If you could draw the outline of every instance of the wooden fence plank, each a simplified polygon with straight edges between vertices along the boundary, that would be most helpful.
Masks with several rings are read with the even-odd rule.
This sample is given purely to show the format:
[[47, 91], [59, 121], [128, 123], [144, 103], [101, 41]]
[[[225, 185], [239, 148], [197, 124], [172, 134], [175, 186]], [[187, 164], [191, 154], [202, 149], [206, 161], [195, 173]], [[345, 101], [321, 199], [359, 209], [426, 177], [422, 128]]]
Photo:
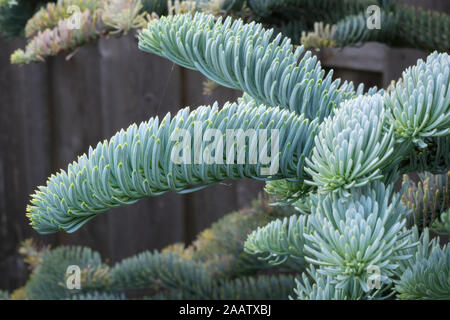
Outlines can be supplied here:
[[[94, 146], [103, 138], [102, 129], [101, 99], [99, 89], [101, 85], [99, 74], [99, 57], [97, 49], [97, 42], [80, 48], [67, 62], [65, 55], [60, 55], [50, 58], [48, 62], [50, 73], [51, 99], [50, 104], [52, 115], [52, 144], [53, 148], [52, 159], [53, 171], [65, 170], [70, 162], [76, 161], [77, 157], [87, 152], [90, 145]], [[57, 233], [59, 244], [88, 246], [105, 254], [110, 254], [110, 245], [108, 240], [107, 215], [102, 215], [72, 234]]]
[[47, 72], [45, 64], [20, 67], [9, 64], [9, 54], [17, 47], [24, 45], [24, 41], [19, 40], [9, 41], [0, 39], [0, 100], [0, 174], [0, 289], [12, 289], [24, 284], [28, 271], [17, 251], [20, 242], [31, 236], [46, 244], [52, 244], [55, 240], [54, 236], [39, 236], [30, 226], [25, 214], [25, 209], [29, 201], [29, 196], [37, 185], [42, 184], [50, 172], [50, 136], [48, 118], [48, 103]]
[[425, 59], [427, 55], [424, 51], [413, 49], [407, 49], [391, 48], [381, 43], [369, 42], [359, 48], [350, 47], [341, 49], [327, 48], [315, 52], [325, 69], [335, 69], [334, 78], [339, 77], [345, 80], [351, 80], [357, 85], [364, 82], [366, 89], [375, 85], [379, 88], [387, 88], [390, 84], [392, 80], [398, 80], [401, 76], [402, 72], [408, 67], [415, 64], [419, 58]]
[[[168, 112], [176, 113], [180, 105], [180, 90], [179, 67], [165, 59], [138, 50], [136, 39], [132, 34], [120, 39], [102, 39], [99, 45], [100, 51], [100, 88], [102, 103], [103, 133], [105, 137], [109, 137], [122, 128], [126, 128], [133, 123], [139, 123], [153, 116], [163, 117]], [[115, 260], [152, 248], [160, 249], [166, 245], [184, 240], [184, 200], [182, 196], [174, 193], [169, 193], [162, 196], [140, 200], [137, 204], [114, 210], [109, 214], [109, 243], [113, 247], [111, 259]]]

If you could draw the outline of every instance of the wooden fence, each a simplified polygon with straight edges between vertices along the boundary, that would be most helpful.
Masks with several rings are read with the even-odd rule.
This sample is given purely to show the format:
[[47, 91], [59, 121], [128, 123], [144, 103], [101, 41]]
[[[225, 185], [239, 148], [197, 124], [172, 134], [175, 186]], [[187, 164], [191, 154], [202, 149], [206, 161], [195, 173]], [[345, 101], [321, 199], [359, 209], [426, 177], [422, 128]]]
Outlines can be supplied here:
[[[25, 45], [23, 40], [6, 41], [0, 38], [0, 289], [12, 289], [24, 284], [27, 274], [26, 266], [17, 251], [20, 241], [32, 237], [52, 246], [67, 244], [86, 245], [98, 251], [112, 262], [148, 249], [159, 249], [173, 242], [190, 242], [197, 233], [228, 212], [246, 205], [262, 190], [263, 183], [251, 181], [228, 181], [196, 193], [185, 195], [170, 193], [160, 197], [145, 199], [131, 206], [114, 209], [97, 217], [80, 230], [72, 234], [59, 233], [42, 237], [32, 230], [25, 216], [25, 208], [34, 189], [45, 182], [50, 174], [62, 168], [97, 142], [110, 137], [118, 130], [156, 115], [161, 116], [187, 105], [194, 107], [218, 101], [222, 103], [237, 98], [241, 93], [221, 87], [210, 96], [202, 95], [204, 77], [198, 73], [181, 68], [164, 59], [138, 51], [135, 37], [131, 35], [120, 38], [104, 39], [79, 49], [68, 61], [62, 55], [49, 59], [47, 63], [35, 64], [21, 67], [10, 65], [9, 56], [14, 49]], [[418, 57], [426, 57], [425, 53], [415, 50], [390, 49], [383, 45], [371, 43], [361, 48], [321, 51], [319, 56], [325, 68], [335, 68], [335, 76], [380, 87], [386, 87], [392, 79], [397, 79], [406, 66], [414, 64]]]

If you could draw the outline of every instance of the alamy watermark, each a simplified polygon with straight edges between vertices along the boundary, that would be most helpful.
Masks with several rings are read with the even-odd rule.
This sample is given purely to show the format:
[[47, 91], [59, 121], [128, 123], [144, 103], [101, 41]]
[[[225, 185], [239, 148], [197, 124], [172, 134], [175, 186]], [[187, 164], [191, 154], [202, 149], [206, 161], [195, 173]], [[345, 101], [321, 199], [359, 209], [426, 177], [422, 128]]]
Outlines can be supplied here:
[[367, 8], [366, 12], [368, 16], [366, 20], [366, 24], [367, 28], [371, 30], [376, 29], [381, 29], [381, 9], [379, 6], [375, 5], [371, 5]]
[[67, 289], [72, 290], [77, 289], [81, 289], [81, 270], [79, 266], [77, 265], [70, 265], [67, 267], [66, 274], [66, 285]]
[[81, 29], [81, 12], [80, 8], [76, 5], [69, 5], [67, 9], [67, 13], [71, 15], [67, 20], [67, 25], [68, 29], [73, 30], [77, 30]]
[[378, 266], [374, 265], [370, 265], [367, 269], [367, 273], [370, 274], [370, 275], [367, 280], [367, 285], [369, 288], [370, 289], [381, 289], [381, 270]]
[[206, 164], [210, 165], [215, 164], [261, 164], [259, 175], [273, 175], [277, 173], [279, 169], [279, 129], [249, 129], [245, 130], [241, 129], [226, 129], [225, 136], [220, 129], [210, 128], [202, 131], [202, 122], [196, 120], [193, 124], [194, 128], [192, 135], [190, 130], [182, 129], [178, 129], [173, 132], [170, 137], [170, 141], [175, 142], [171, 154], [171, 161], [175, 164]]

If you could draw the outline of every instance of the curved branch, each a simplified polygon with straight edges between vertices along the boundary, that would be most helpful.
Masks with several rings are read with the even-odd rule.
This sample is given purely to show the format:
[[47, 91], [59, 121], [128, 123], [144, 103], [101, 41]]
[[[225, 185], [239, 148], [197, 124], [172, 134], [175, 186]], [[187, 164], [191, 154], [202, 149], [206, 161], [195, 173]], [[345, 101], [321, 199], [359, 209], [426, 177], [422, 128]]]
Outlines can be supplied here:
[[[339, 79], [332, 81], [332, 71], [325, 75], [316, 56], [312, 56], [310, 51], [306, 52], [302, 59], [298, 62], [303, 53], [303, 47], [299, 47], [294, 51], [291, 40], [279, 34], [273, 39], [273, 30], [265, 30], [261, 24], [244, 24], [242, 20], [222, 19], [215, 21], [213, 16], [197, 13], [193, 16], [189, 14], [172, 16], [150, 21], [147, 28], [139, 34], [139, 48], [144, 51], [153, 53], [167, 58], [184, 67], [200, 71], [209, 78], [224, 86], [244, 91], [261, 103], [270, 106], [278, 106], [303, 115], [310, 119], [326, 117], [340, 102], [354, 96], [353, 84], [345, 82], [341, 85]], [[362, 85], [357, 91], [362, 92]]]
[[[220, 111], [216, 104], [212, 107], [201, 107], [191, 112], [187, 108], [180, 110], [172, 120], [169, 112], [160, 124], [158, 118], [152, 118], [138, 126], [134, 123], [126, 131], [122, 130], [112, 137], [110, 141], [104, 141], [69, 165], [68, 169], [50, 177], [46, 186], [39, 187], [27, 209], [27, 214], [33, 227], [41, 233], [50, 233], [62, 230], [73, 232], [98, 214], [111, 208], [133, 203], [144, 197], [159, 195], [168, 191], [185, 192], [192, 191], [223, 180], [241, 178], [268, 179], [281, 178], [302, 179], [304, 175], [303, 169], [305, 156], [310, 153], [313, 137], [317, 128], [317, 122], [308, 120], [303, 117], [279, 108], [256, 107], [252, 104], [226, 104]], [[187, 189], [191, 186], [198, 186], [193, 189]]]

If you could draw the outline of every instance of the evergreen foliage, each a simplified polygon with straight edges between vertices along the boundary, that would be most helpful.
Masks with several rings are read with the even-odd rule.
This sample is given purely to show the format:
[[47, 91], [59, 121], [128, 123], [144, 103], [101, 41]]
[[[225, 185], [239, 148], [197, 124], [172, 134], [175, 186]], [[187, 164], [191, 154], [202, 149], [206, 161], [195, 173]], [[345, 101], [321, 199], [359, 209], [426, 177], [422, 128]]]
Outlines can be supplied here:
[[[416, 184], [413, 179], [407, 175], [404, 174], [402, 186], [404, 189], [402, 200], [405, 206], [413, 212], [408, 218], [407, 223], [409, 227], [416, 225], [420, 231], [428, 227], [429, 229], [435, 222], [437, 227], [439, 218], [444, 212], [450, 208], [450, 171], [447, 174], [435, 175], [426, 172], [419, 174], [419, 180]], [[443, 218], [442, 222], [445, 222], [446, 217], [441, 217]]]
[[215, 20], [213, 16], [198, 13], [194, 15], [181, 15], [165, 17], [149, 22], [148, 26], [139, 34], [139, 49], [165, 57], [184, 67], [200, 71], [209, 78], [221, 85], [243, 91], [260, 103], [270, 106], [278, 106], [303, 115], [310, 119], [322, 118], [330, 114], [331, 110], [343, 100], [354, 95], [353, 86], [345, 82], [340, 86], [340, 80], [332, 81], [332, 71], [326, 76], [315, 56], [308, 52], [298, 61], [303, 53], [303, 48], [299, 47], [295, 50], [289, 38], [283, 38], [280, 33], [273, 40], [273, 31], [263, 29], [261, 24], [244, 24], [242, 20], [222, 19]]
[[[91, 14], [105, 19], [99, 18], [100, 24], [97, 37], [108, 35], [125, 33], [134, 29], [141, 29], [144, 25], [144, 15], [149, 19], [157, 19], [161, 16], [199, 11], [212, 14], [216, 17], [230, 16], [243, 18], [246, 22], [255, 21], [275, 30], [292, 39], [293, 43], [315, 48], [326, 47], [359, 45], [369, 41], [378, 41], [393, 46], [418, 48], [429, 51], [438, 50], [449, 51], [449, 36], [450, 19], [448, 15], [401, 4], [391, 0], [336, 0], [332, 1], [324, 0], [112, 0], [58, 0], [54, 2], [31, 0], [5, 1], [0, 2], [0, 32], [10, 36], [26, 35], [30, 41], [45, 43], [45, 37], [38, 32], [57, 32], [72, 13], [67, 10], [75, 4], [82, 11], [89, 10]], [[29, 47], [28, 57], [41, 57], [30, 59], [18, 58], [12, 59], [12, 63], [20, 64], [41, 61], [47, 56], [72, 49], [94, 39], [88, 36], [77, 41], [71, 46], [64, 45], [69, 39], [54, 40], [52, 44], [55, 48], [53, 52], [41, 56], [42, 50], [33, 51], [37, 47]], [[380, 9], [380, 19], [381, 29], [367, 29], [367, 21], [371, 18], [367, 9], [376, 4]], [[31, 39], [38, 36], [39, 40]]]
[[[280, 269], [291, 273], [268, 276], [263, 273], [271, 267], [257, 256], [247, 254], [243, 251], [245, 238], [250, 231], [276, 218], [293, 214], [292, 209], [268, 206], [268, 199], [260, 197], [250, 207], [227, 215], [199, 234], [193, 244], [187, 248], [182, 244], [171, 245], [161, 251], [146, 251], [109, 266], [103, 262], [98, 253], [84, 247], [60, 247], [52, 250], [48, 247], [38, 248], [32, 241], [26, 240], [19, 251], [25, 255], [24, 259], [32, 268], [32, 273], [25, 286], [16, 290], [10, 296], [7, 292], [2, 293], [3, 299], [63, 299], [86, 300], [107, 300], [126, 299], [133, 291], [146, 289], [141, 298], [160, 299], [286, 299], [291, 292], [295, 282], [295, 274], [300, 270], [287, 264]], [[80, 267], [81, 273], [80, 290], [68, 289], [66, 285], [69, 276], [66, 272], [69, 265], [76, 265]], [[233, 239], [225, 244], [223, 239]]]
[[[226, 215], [207, 229], [201, 232], [191, 246], [193, 250], [188, 251], [194, 260], [201, 262], [209, 268], [212, 273], [223, 277], [230, 278], [251, 275], [257, 272], [272, 268], [262, 257], [256, 254], [250, 254], [244, 251], [244, 243], [248, 235], [255, 229], [263, 226], [276, 219], [290, 216], [296, 212], [292, 207], [282, 207], [269, 205], [268, 201], [274, 201], [261, 196], [256, 200], [254, 200], [251, 207], [239, 210]], [[297, 264], [285, 264], [280, 267], [295, 271], [299, 270]]]
[[27, 22], [33, 15], [35, 11], [36, 11], [47, 2], [50, 0], [2, 0], [0, 3], [0, 34], [10, 38], [24, 35], [24, 29]]
[[[226, 179], [249, 178], [263, 179], [267, 177], [261, 174], [261, 162], [251, 164], [249, 158], [257, 152], [256, 145], [247, 141], [243, 164], [227, 161], [226, 157], [238, 152], [234, 146], [229, 151], [221, 140], [215, 140], [209, 144], [202, 141], [196, 150], [194, 138], [186, 147], [182, 145], [184, 162], [177, 164], [170, 160], [174, 149], [178, 153], [179, 137], [171, 138], [183, 129], [195, 138], [196, 122], [200, 123], [201, 138], [207, 128], [217, 128], [224, 136], [227, 130], [242, 129], [241, 135], [248, 129], [268, 128], [280, 130], [280, 173], [273, 177], [302, 177], [302, 161], [293, 162], [289, 159], [303, 159], [312, 146], [306, 139], [316, 130], [316, 122], [279, 108], [258, 107], [250, 104], [226, 104], [220, 111], [217, 106], [209, 107], [201, 107], [191, 112], [186, 108], [182, 109], [172, 120], [169, 113], [160, 123], [157, 117], [138, 125], [132, 125], [126, 131], [122, 130], [110, 140], [99, 143], [95, 149], [90, 148], [88, 155], [84, 155], [70, 165], [67, 170], [51, 176], [46, 187], [40, 187], [38, 192], [33, 196], [32, 204], [27, 209], [34, 228], [43, 234], [62, 230], [73, 232], [98, 214], [110, 208], [133, 203], [146, 196], [156, 196], [168, 191], [186, 192], [196, 190]], [[203, 162], [198, 164], [195, 158], [212, 150], [216, 150], [219, 164], [211, 166]], [[259, 150], [269, 149], [261, 144]], [[265, 143], [270, 144], [270, 138]]]
[[[62, 230], [73, 232], [94, 217], [110, 208], [135, 202], [146, 196], [155, 196], [168, 191], [191, 192], [226, 179], [247, 178], [285, 181], [269, 183], [267, 189], [295, 206], [301, 214], [270, 221], [250, 234], [245, 244], [245, 253], [261, 255], [273, 265], [282, 263], [297, 265], [293, 270], [309, 272], [298, 279], [294, 299], [376, 299], [389, 297], [397, 292], [399, 298], [419, 297], [444, 297], [450, 286], [445, 282], [446, 268], [434, 264], [445, 260], [446, 249], [435, 243], [431, 254], [415, 259], [428, 262], [422, 266], [410, 265], [400, 274], [401, 267], [415, 255], [420, 246], [407, 227], [408, 212], [400, 200], [402, 194], [394, 194], [393, 185], [402, 173], [426, 169], [433, 173], [448, 172], [450, 157], [444, 145], [449, 138], [450, 100], [450, 55], [435, 52], [406, 70], [398, 83], [387, 91], [372, 88], [364, 95], [362, 85], [355, 91], [352, 83], [341, 83], [324, 73], [316, 59], [301, 47], [295, 49], [289, 40], [279, 35], [275, 37], [260, 24], [218, 18], [202, 13], [188, 13], [152, 20], [139, 36], [139, 48], [167, 58], [185, 67], [200, 71], [219, 84], [245, 91], [236, 104], [226, 104], [220, 111], [216, 106], [181, 110], [172, 119], [169, 113], [161, 122], [156, 118], [121, 131], [112, 138], [92, 148], [64, 171], [52, 176], [33, 196], [27, 214], [34, 228], [43, 234]], [[123, 261], [111, 269], [112, 288], [145, 287], [161, 284], [167, 288], [169, 296], [183, 298], [228, 297], [243, 291], [251, 297], [258, 292], [249, 289], [275, 281], [286, 284], [285, 280], [212, 280], [215, 274], [207, 265], [171, 250], [161, 253], [146, 252]], [[256, 143], [246, 139], [243, 155], [245, 165], [226, 161], [235, 151], [230, 152], [219, 139], [196, 146], [194, 140], [180, 147], [181, 141], [170, 139], [173, 135], [192, 136], [203, 134], [207, 128], [218, 129], [221, 137], [230, 137], [229, 129], [255, 129], [279, 129], [279, 171], [262, 175], [260, 160], [252, 163], [249, 158], [258, 152]], [[428, 196], [416, 192], [412, 206], [425, 208]], [[198, 162], [199, 155], [210, 154], [214, 150], [214, 162]], [[170, 157], [183, 149], [183, 160], [179, 165]], [[433, 222], [426, 219], [421, 228], [428, 227]], [[432, 209], [442, 213], [446, 204]], [[262, 150], [269, 150], [268, 141], [264, 141]], [[202, 124], [196, 134], [195, 120]], [[377, 272], [374, 286], [373, 269]]]
[[8, 292], [3, 290], [0, 290], [0, 300], [8, 300], [10, 296]]
[[431, 228], [436, 233], [449, 236], [450, 234], [450, 209], [446, 211], [442, 213], [441, 212], [440, 218], [437, 218], [434, 222]]
[[395, 289], [398, 293], [399, 299], [431, 299], [435, 300], [439, 299], [446, 300], [450, 300], [450, 249], [447, 244], [442, 247], [439, 244], [439, 238], [430, 239], [429, 232], [426, 228], [419, 238], [418, 229], [414, 227], [410, 242], [418, 241], [419, 245], [414, 250], [410, 249], [408, 253], [412, 255], [412, 258], [406, 260], [400, 265], [401, 275], [399, 279], [395, 281]]
[[[361, 30], [367, 14], [360, 11], [368, 5], [367, 1], [249, 0], [246, 5], [260, 23], [221, 17], [196, 11], [227, 11], [240, 10], [245, 16], [246, 8], [244, 1], [226, 1], [215, 7], [177, 2], [177, 14], [153, 18], [139, 34], [139, 49], [166, 58], [184, 67], [199, 71], [218, 84], [244, 91], [237, 103], [182, 109], [173, 117], [169, 114], [160, 121], [157, 117], [120, 131], [109, 140], [101, 142], [63, 170], [51, 176], [33, 195], [27, 211], [32, 227], [40, 233], [73, 232], [97, 215], [115, 207], [134, 203], [144, 197], [157, 196], [168, 191], [192, 192], [227, 179], [249, 178], [269, 181], [265, 189], [271, 194], [280, 196], [280, 203], [294, 206], [298, 211], [245, 220], [232, 214], [208, 231], [216, 235], [208, 242], [208, 232], [203, 233], [190, 249], [175, 245], [161, 252], [144, 252], [108, 267], [97, 254], [85, 248], [60, 248], [41, 254], [25, 290], [28, 298], [121, 298], [125, 290], [145, 288], [155, 290], [150, 298], [206, 299], [217, 298], [265, 299], [270, 298], [317, 299], [379, 299], [395, 296], [400, 299], [449, 299], [450, 252], [447, 245], [440, 246], [438, 238], [430, 240], [429, 227], [441, 232], [448, 231], [448, 172], [450, 165], [450, 55], [434, 52], [405, 71], [399, 81], [387, 91], [372, 88], [365, 94], [362, 87], [332, 79], [332, 72], [326, 74], [314, 56], [282, 35], [265, 29], [264, 24], [290, 29], [308, 13], [311, 18], [303, 20], [307, 28], [318, 21], [324, 21], [315, 34], [303, 35], [304, 43], [344, 46], [372, 40], [430, 50], [448, 50], [448, 16], [435, 15], [387, 1], [379, 1], [386, 29], [372, 31]], [[258, 129], [279, 130], [279, 152], [273, 154], [280, 164], [275, 173], [263, 173], [261, 160], [249, 161], [258, 152], [269, 150], [270, 139], [259, 143], [245, 138], [244, 131]], [[236, 140], [231, 153], [219, 138], [196, 145], [194, 138], [185, 145], [180, 137], [201, 137], [207, 129], [218, 129], [220, 137], [234, 139], [227, 130], [238, 130], [245, 143], [241, 153], [244, 163], [234, 163]], [[141, 8], [134, 1], [127, 16], [112, 10], [105, 22], [105, 10], [100, 16], [109, 33], [132, 29], [142, 16]], [[81, 291], [70, 295], [63, 286], [65, 266], [73, 262], [81, 263], [85, 285]], [[18, 62], [25, 62], [58, 52], [49, 50], [39, 42], [44, 33], [49, 40], [56, 34], [44, 29], [30, 44], [30, 51], [14, 55]], [[394, 193], [394, 183], [402, 174], [427, 171], [417, 186], [405, 177], [402, 193]], [[258, 274], [271, 265], [303, 273], [267, 277]], [[217, 243], [234, 232], [240, 236], [227, 247]], [[218, 249], [225, 253], [223, 261], [207, 253]], [[243, 223], [234, 230], [223, 226], [236, 219]], [[249, 269], [226, 267], [227, 260]], [[183, 161], [175, 164], [172, 156], [181, 152]], [[198, 161], [206, 153], [215, 161]], [[61, 47], [67, 49], [84, 42], [80, 41]], [[244, 240], [250, 226], [254, 231]], [[400, 24], [412, 26], [407, 31]]]
[[[37, 265], [25, 287], [27, 299], [64, 299], [69, 298], [75, 294], [82, 294], [103, 288], [108, 281], [107, 275], [108, 271], [108, 267], [102, 262], [99, 254], [88, 248], [78, 247], [60, 247], [53, 250], [47, 250], [42, 253], [41, 262]], [[81, 289], [70, 289], [66, 286], [68, 273], [66, 274], [67, 268], [72, 265], [78, 265], [81, 271]]]

